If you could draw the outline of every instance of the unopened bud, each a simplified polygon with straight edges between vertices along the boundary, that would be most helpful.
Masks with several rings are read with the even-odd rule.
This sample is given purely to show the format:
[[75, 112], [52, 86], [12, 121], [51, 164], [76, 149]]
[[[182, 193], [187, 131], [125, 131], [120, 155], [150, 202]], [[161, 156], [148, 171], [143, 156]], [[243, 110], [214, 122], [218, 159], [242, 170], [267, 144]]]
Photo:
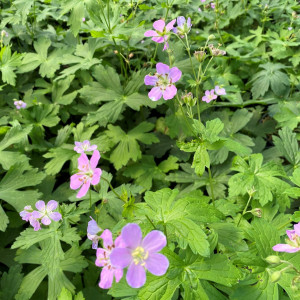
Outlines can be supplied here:
[[100, 214], [100, 210], [96, 207], [95, 208], [95, 214], [98, 215]]
[[281, 261], [279, 257], [275, 255], [271, 255], [273, 256], [269, 256], [265, 259], [267, 263], [268, 262], [270, 264], [279, 264]]
[[292, 13], [292, 18], [296, 19], [297, 18], [297, 14], [294, 10]]
[[210, 36], [209, 34], [208, 40], [216, 39], [215, 38], [215, 37], [212, 33]]
[[247, 190], [248, 195], [251, 197], [254, 195], [256, 191], [254, 187], [253, 187], [249, 190]]
[[114, 50], [114, 53], [117, 54], [118, 54], [118, 50]]
[[131, 52], [128, 57], [131, 58], [134, 56], [133, 52], [132, 54]]
[[105, 198], [101, 201], [105, 204], [108, 203], [108, 199]]
[[186, 90], [185, 93], [186, 94], [183, 94], [181, 98], [183, 102], [187, 105], [190, 105], [191, 100], [193, 99], [193, 95], [190, 91], [188, 94]]
[[261, 218], [262, 214], [262, 212], [260, 208], [255, 208], [250, 211], [249, 212], [251, 213], [255, 216]]
[[194, 55], [198, 62], [200, 62], [204, 61], [204, 60], [206, 56], [206, 52], [204, 51], [196, 51], [195, 50]]
[[281, 277], [281, 271], [276, 271], [273, 273], [272, 274], [270, 278], [271, 282], [275, 283], [279, 281]]

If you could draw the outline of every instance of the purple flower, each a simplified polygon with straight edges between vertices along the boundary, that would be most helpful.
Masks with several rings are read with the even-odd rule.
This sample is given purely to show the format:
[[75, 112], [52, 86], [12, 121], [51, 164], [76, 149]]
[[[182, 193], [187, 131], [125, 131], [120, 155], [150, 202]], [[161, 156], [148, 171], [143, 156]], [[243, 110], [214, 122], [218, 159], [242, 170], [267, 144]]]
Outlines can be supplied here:
[[173, 29], [173, 32], [177, 34], [182, 38], [184, 37], [184, 35], [190, 32], [192, 26], [190, 16], [186, 21], [185, 17], [181, 16], [177, 18], [177, 27]]
[[149, 98], [153, 101], [157, 101], [163, 96], [164, 100], [168, 100], [173, 98], [177, 94], [177, 89], [173, 83], [177, 82], [181, 78], [182, 72], [176, 67], [171, 68], [167, 65], [162, 63], [157, 63], [156, 68], [157, 72], [153, 76], [149, 75], [146, 75], [144, 81], [145, 85], [152, 85], [154, 86], [148, 94]]
[[20, 215], [24, 221], [28, 222], [32, 214], [33, 209], [32, 208], [30, 205], [29, 206], [25, 206], [23, 211], [20, 212]]
[[76, 197], [79, 198], [85, 196], [89, 189], [91, 184], [95, 185], [99, 183], [102, 172], [101, 168], [96, 168], [97, 165], [100, 158], [100, 154], [99, 151], [95, 150], [90, 160], [90, 161], [85, 153], [82, 153], [78, 160], [78, 169], [79, 169], [77, 173], [71, 176], [70, 181], [70, 188], [74, 190], [81, 187]]
[[148, 233], [144, 239], [142, 239], [142, 233], [140, 228], [137, 224], [129, 223], [122, 230], [121, 237], [126, 247], [122, 248], [118, 247], [112, 250], [110, 257], [111, 264], [115, 267], [120, 268], [126, 268], [128, 265], [128, 270], [126, 276], [127, 283], [134, 288], [139, 288], [145, 284], [146, 280], [146, 270], [147, 270], [154, 275], [160, 276], [165, 274], [169, 266], [169, 261], [165, 256], [157, 252], [161, 251], [165, 247], [167, 242], [164, 234], [160, 231], [155, 230]]
[[27, 104], [21, 100], [18, 100], [14, 101], [14, 104], [18, 110], [22, 108], [26, 108]]
[[176, 19], [174, 19], [166, 25], [164, 20], [160, 20], [156, 21], [153, 23], [153, 28], [156, 30], [149, 30], [144, 33], [144, 36], [147, 37], [152, 37], [152, 40], [157, 43], [165, 43], [163, 51], [169, 48], [167, 41], [168, 39], [168, 33], [172, 30], [174, 25], [176, 21]]
[[288, 27], [288, 29], [290, 32], [293, 28], [294, 27]]
[[88, 222], [87, 233], [87, 238], [93, 242], [92, 247], [93, 249], [97, 249], [98, 245], [98, 242], [100, 238], [100, 236], [96, 235], [102, 230], [98, 225], [96, 221], [91, 217], [91, 221]]
[[211, 8], [214, 9], [215, 9], [215, 3], [210, 3]]
[[87, 151], [87, 152], [89, 151], [93, 151], [97, 149], [97, 145], [90, 145], [90, 141], [86, 140], [85, 139], [82, 143], [80, 142], [75, 141], [75, 145], [74, 150], [75, 151], [78, 153], [83, 153]]
[[116, 238], [115, 242], [113, 242], [112, 235], [111, 231], [107, 229], [102, 232], [101, 238], [103, 239], [103, 244], [104, 248], [98, 248], [96, 255], [97, 257], [95, 263], [97, 267], [103, 267], [100, 277], [99, 288], [107, 289], [111, 287], [114, 276], [117, 282], [119, 282], [123, 276], [123, 269], [112, 266], [110, 259], [110, 255], [112, 251], [115, 247], [121, 248], [125, 246], [120, 236]]
[[214, 89], [210, 90], [211, 91], [207, 90], [205, 92], [205, 96], [202, 97], [202, 101], [204, 101], [208, 103], [215, 99], [217, 99], [217, 95], [214, 94]]
[[300, 221], [299, 223], [294, 225], [294, 230], [286, 230], [286, 232], [288, 236], [289, 239], [286, 239], [287, 244], [278, 244], [272, 247], [274, 248], [271, 248], [275, 251], [279, 252], [283, 252], [292, 253], [300, 251]]
[[218, 95], [226, 95], [226, 92], [224, 88], [220, 88], [219, 86], [215, 86], [215, 93]]
[[7, 37], [9, 36], [7, 32], [4, 30], [1, 31], [1, 36], [4, 37], [4, 36]]
[[41, 219], [41, 223], [45, 225], [49, 225], [53, 219], [53, 221], [58, 221], [62, 219], [62, 217], [60, 213], [58, 212], [53, 212], [57, 207], [58, 206], [58, 202], [54, 200], [50, 200], [46, 206], [44, 201], [40, 200], [41, 201], [37, 201], [35, 205], [38, 210], [39, 211], [33, 211], [32, 213], [32, 217], [37, 220], [40, 219]]

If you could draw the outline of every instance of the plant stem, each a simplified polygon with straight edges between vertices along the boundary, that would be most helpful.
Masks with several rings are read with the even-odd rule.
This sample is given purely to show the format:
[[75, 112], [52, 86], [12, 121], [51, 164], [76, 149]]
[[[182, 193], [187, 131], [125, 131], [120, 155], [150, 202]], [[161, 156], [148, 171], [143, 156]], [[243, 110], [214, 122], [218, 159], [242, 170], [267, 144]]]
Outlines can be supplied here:
[[151, 220], [148, 215], [145, 215], [148, 220], [151, 224], [153, 227], [155, 231], [156, 229], [156, 228], [154, 224]]
[[212, 198], [213, 204], [214, 207], [215, 205], [215, 198], [214, 196], [213, 185], [211, 171], [210, 167], [208, 167], [209, 179], [211, 191]]
[[106, 181], [109, 185], [109, 186], [112, 191], [119, 199], [125, 203], [127, 202], [123, 199], [121, 197], [114, 189], [109, 181], [103, 177], [101, 177], [101, 181], [102, 180]]
[[92, 206], [92, 200], [91, 193], [91, 189], [89, 189], [89, 193], [90, 205], [90, 209]]
[[185, 34], [186, 42], [187, 44], [186, 49], [188, 53], [190, 62], [193, 72], [195, 80], [197, 80], [197, 78], [194, 68], [191, 55], [190, 50], [190, 46], [188, 41], [187, 34]]
[[252, 198], [252, 195], [249, 195], [249, 198], [245, 207], [242, 214], [241, 215], [237, 224], [238, 227], [240, 223], [242, 218], [246, 212], [247, 209], [249, 205]]

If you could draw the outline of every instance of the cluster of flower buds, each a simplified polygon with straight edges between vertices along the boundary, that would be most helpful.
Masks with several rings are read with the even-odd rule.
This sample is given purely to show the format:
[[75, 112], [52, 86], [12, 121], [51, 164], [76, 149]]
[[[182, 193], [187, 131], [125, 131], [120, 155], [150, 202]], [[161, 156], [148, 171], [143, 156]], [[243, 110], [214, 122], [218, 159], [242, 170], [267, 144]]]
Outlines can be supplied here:
[[206, 57], [206, 52], [202, 50], [200, 51], [196, 51], [195, 50], [194, 55], [198, 62], [200, 62], [200, 63], [204, 61]]
[[213, 44], [211, 44], [210, 43], [209, 48], [211, 52], [212, 56], [222, 56], [226, 55], [226, 51], [222, 50], [218, 48], [215, 48]]
[[192, 93], [190, 92], [185, 91], [185, 93], [183, 94], [181, 98], [183, 102], [184, 103], [189, 106], [192, 107], [196, 104], [197, 100], [198, 99], [194, 98]]

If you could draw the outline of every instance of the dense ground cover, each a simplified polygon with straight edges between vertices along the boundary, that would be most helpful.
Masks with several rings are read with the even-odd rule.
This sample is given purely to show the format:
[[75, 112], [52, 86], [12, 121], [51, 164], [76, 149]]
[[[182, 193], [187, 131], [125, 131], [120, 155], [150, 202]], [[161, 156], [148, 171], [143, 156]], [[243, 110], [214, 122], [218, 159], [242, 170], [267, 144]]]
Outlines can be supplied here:
[[0, 189], [0, 299], [61, 299], [154, 299], [272, 300], [300, 299], [300, 214], [299, 209], [300, 183], [299, 124], [300, 118], [300, 51], [300, 4], [293, 0], [196, 0], [137, 1], [65, 0], [1, 0], [0, 8]]

